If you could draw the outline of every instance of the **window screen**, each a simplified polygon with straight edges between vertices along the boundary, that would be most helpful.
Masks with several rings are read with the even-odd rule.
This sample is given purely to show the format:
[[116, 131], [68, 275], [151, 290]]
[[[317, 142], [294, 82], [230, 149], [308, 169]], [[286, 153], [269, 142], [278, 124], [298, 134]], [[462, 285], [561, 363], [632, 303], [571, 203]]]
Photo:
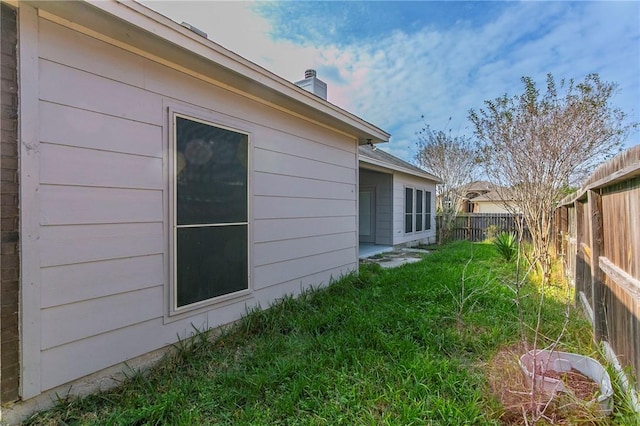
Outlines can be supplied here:
[[405, 188], [405, 233], [413, 232], [413, 188]]
[[416, 202], [415, 200], [416, 208], [416, 212], [415, 227], [416, 231], [423, 231], [423, 190], [416, 190]]
[[431, 219], [432, 221], [431, 214], [432, 209], [431, 192], [429, 191], [425, 191], [425, 222], [424, 220], [426, 230], [430, 230], [431, 228]]
[[175, 182], [175, 226], [174, 230], [175, 252], [175, 303], [178, 308], [248, 288], [248, 135], [217, 127], [211, 124], [175, 115], [175, 151], [174, 160]]
[[247, 222], [247, 150], [248, 136], [228, 130], [180, 117], [176, 117], [176, 179], [177, 201], [177, 225]]
[[178, 228], [177, 233], [177, 306], [183, 306], [246, 289], [248, 285], [247, 242], [247, 225], [242, 225], [216, 227], [196, 227]]

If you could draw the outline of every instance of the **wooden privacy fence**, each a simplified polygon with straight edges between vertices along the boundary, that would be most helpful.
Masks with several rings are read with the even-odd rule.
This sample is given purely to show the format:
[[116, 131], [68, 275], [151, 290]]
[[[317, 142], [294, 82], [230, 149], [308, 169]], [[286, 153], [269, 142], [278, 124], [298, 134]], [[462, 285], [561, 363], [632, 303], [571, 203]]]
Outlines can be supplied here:
[[[455, 241], [462, 240], [467, 240], [476, 242], [485, 240], [488, 236], [488, 232], [494, 231], [501, 232], [499, 231], [516, 232], [516, 224], [515, 220], [521, 218], [517, 215], [509, 213], [470, 213], [457, 216], [452, 230], [451, 231], [450, 238]], [[438, 230], [442, 227], [442, 215], [436, 215], [436, 225]], [[525, 235], [527, 235], [526, 228]]]
[[595, 341], [607, 341], [615, 352], [622, 365], [634, 369], [636, 376], [636, 387], [640, 387], [640, 294], [640, 144], [622, 153], [599, 167], [584, 184], [578, 193], [563, 199], [554, 214], [554, 235], [557, 254], [563, 257], [565, 272], [576, 289], [576, 299], [582, 302], [592, 322]]

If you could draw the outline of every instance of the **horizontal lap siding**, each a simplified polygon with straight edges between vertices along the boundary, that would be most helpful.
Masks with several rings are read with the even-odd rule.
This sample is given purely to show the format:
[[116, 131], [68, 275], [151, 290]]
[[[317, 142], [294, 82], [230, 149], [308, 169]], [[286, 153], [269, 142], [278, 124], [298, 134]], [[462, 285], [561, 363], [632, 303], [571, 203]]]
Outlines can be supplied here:
[[347, 200], [353, 201], [357, 186], [353, 183], [344, 183], [274, 174], [269, 173], [258, 172], [254, 174], [253, 189], [254, 196], [309, 198]]
[[41, 59], [39, 72], [40, 78], [40, 92], [41, 100], [72, 106], [81, 109], [150, 124], [162, 124], [162, 110], [157, 108], [159, 100], [158, 95], [120, 82], [100, 77], [90, 73], [46, 60]]
[[40, 137], [42, 142], [54, 144], [62, 144], [75, 147], [122, 153], [132, 155], [161, 158], [163, 157], [163, 149], [162, 128], [158, 125], [153, 125], [130, 120], [49, 102], [40, 102], [40, 111], [41, 130]]
[[163, 254], [152, 254], [68, 265], [47, 267], [42, 268], [42, 307], [44, 308], [73, 303], [79, 300], [88, 300], [137, 290], [150, 287], [161, 286], [164, 282]]
[[333, 233], [355, 232], [355, 228], [356, 220], [355, 216], [330, 216], [328, 217], [294, 218], [282, 219], [265, 219], [253, 221], [253, 229], [254, 243], [313, 237]]
[[41, 143], [41, 183], [46, 184], [71, 185], [115, 187], [139, 189], [163, 189], [164, 183], [162, 179], [163, 165], [162, 159], [148, 157], [64, 146], [45, 143]]
[[48, 225], [97, 224], [132, 222], [161, 222], [163, 210], [163, 194], [161, 190], [154, 191], [150, 190], [52, 185], [43, 185], [41, 189], [42, 208], [41, 213], [41, 224]]
[[[333, 139], [327, 140], [325, 135], [316, 132], [308, 133], [305, 138], [278, 130], [264, 128], [261, 132], [262, 138], [256, 142], [256, 147], [274, 152], [286, 153], [288, 155], [304, 159], [309, 158], [326, 164], [339, 166], [349, 169], [353, 169], [353, 164], [355, 151], [351, 148]], [[351, 155], [345, 155], [346, 152]]]
[[280, 284], [276, 286], [272, 286], [261, 289], [257, 289], [254, 294], [256, 304], [263, 307], [268, 307], [278, 298], [293, 294], [297, 294], [307, 288], [311, 287], [315, 288], [329, 285], [332, 281], [337, 280], [349, 273], [355, 271], [357, 264], [350, 263], [342, 266], [320, 271], [320, 272], [294, 279]]
[[72, 344], [62, 345], [47, 350], [42, 359], [42, 389], [49, 389], [56, 386], [95, 372], [102, 368], [117, 364], [175, 342], [177, 337], [184, 338], [189, 336], [194, 327], [204, 330], [208, 325], [208, 319], [205, 313], [180, 321], [164, 324], [162, 318], [157, 318], [99, 334], [77, 341]]
[[121, 223], [119, 224], [92, 225], [46, 226], [41, 227], [41, 266], [45, 267], [113, 259], [134, 256], [157, 254], [165, 252], [164, 241], [164, 226], [160, 223]]
[[[256, 148], [289, 154], [292, 158], [311, 158], [328, 164], [332, 161], [338, 161], [338, 165], [348, 166], [351, 156], [345, 158], [340, 155], [332, 155], [341, 152], [356, 155], [356, 141], [323, 128], [286, 115], [271, 107], [235, 95], [212, 85], [207, 84], [196, 78], [154, 62], [146, 61], [144, 65], [145, 75], [145, 87], [148, 91], [189, 104], [215, 111], [220, 118], [220, 123], [240, 129], [259, 132], [260, 138], [254, 138], [252, 142]], [[326, 156], [326, 152], [333, 152], [330, 158], [316, 157], [318, 155]]]
[[328, 199], [296, 198], [254, 197], [255, 219], [287, 218], [316, 217], [339, 216], [352, 216], [355, 208], [355, 200], [336, 200]]
[[[103, 42], [49, 21], [41, 19], [39, 23], [40, 34], [39, 41], [39, 52], [40, 56], [62, 64], [67, 64], [94, 74], [103, 76], [111, 80], [125, 82], [134, 86], [144, 87], [144, 59], [138, 55], [119, 49], [106, 46]], [[99, 51], [99, 58], [95, 53]]]
[[[113, 330], [125, 327], [162, 316], [162, 305], [157, 303], [147, 303], [147, 301], [161, 300], [163, 287], [155, 287], [89, 300], [82, 303], [76, 303], [43, 309], [42, 314], [42, 346], [45, 350], [57, 346]], [[90, 321], [89, 318], [100, 318], [100, 321]], [[65, 328], [60, 328], [59, 324], [65, 324]]]
[[[41, 19], [39, 36], [40, 126], [40, 250], [42, 333], [41, 381], [43, 391], [175, 342], [177, 334], [184, 338], [193, 328], [217, 327], [237, 319], [244, 313], [246, 304], [257, 303], [267, 307], [275, 298], [300, 291], [303, 286], [324, 284], [357, 268], [356, 231], [356, 140], [287, 115], [277, 110], [48, 21]], [[215, 123], [250, 133], [251, 238], [255, 245], [250, 250], [253, 297], [167, 321], [168, 249], [168, 156], [165, 124], [168, 104], [185, 113], [209, 111]]]
[[[41, 305], [42, 389], [47, 389], [164, 346], [167, 342], [150, 343], [150, 338], [129, 338], [127, 330], [141, 324], [162, 322], [165, 266], [162, 259], [166, 251], [164, 201], [165, 182], [164, 178], [161, 97], [113, 80], [63, 65], [46, 57], [50, 52], [45, 47], [40, 62], [41, 123], [40, 198], [40, 252], [42, 280]], [[130, 76], [143, 76], [141, 67], [127, 70]], [[103, 341], [115, 342], [99, 349]], [[41, 39], [56, 39], [46, 37], [46, 31], [41, 34]]]
[[354, 248], [354, 241], [355, 235], [351, 232], [346, 233], [328, 234], [317, 236], [304, 238], [304, 244], [301, 244], [300, 238], [261, 243], [256, 243], [254, 247], [254, 265], [259, 266], [288, 261], [313, 255], [322, 254], [344, 249]]
[[[269, 173], [286, 176], [306, 178], [342, 183], [355, 184], [355, 169], [330, 164], [310, 158], [302, 158], [283, 153], [259, 149], [254, 149], [254, 167], [257, 172]], [[355, 154], [353, 154], [354, 163], [355, 165]]]
[[[335, 267], [339, 266], [340, 275], [356, 269], [355, 259], [357, 235], [355, 230], [356, 192], [356, 152], [349, 152], [315, 142], [306, 141], [310, 148], [306, 153], [303, 148], [306, 144], [283, 143], [292, 139], [289, 135], [278, 135], [274, 133], [271, 137], [258, 140], [254, 152], [255, 175], [253, 192], [254, 230], [255, 244], [253, 251], [255, 268], [253, 277], [254, 289], [273, 292], [273, 297], [280, 297], [280, 289], [273, 288], [277, 285], [287, 287], [295, 280], [298, 292], [301, 286], [327, 284], [335, 273]], [[280, 153], [276, 148], [287, 150]]]
[[342, 250], [319, 254], [286, 261], [279, 263], [266, 265], [256, 268], [254, 272], [254, 288], [259, 289], [302, 278], [320, 272], [331, 270], [337, 266], [344, 267], [345, 274], [349, 268], [353, 269], [355, 265], [351, 260], [354, 250], [353, 248], [347, 248]]

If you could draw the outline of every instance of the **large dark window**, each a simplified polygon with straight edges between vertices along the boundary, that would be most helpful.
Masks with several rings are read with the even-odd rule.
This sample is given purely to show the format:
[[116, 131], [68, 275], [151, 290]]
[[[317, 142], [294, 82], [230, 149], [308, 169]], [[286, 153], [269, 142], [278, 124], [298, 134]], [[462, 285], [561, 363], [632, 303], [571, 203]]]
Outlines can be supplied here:
[[416, 190], [416, 220], [415, 227], [416, 231], [422, 231], [423, 229], [423, 190]]
[[432, 209], [431, 194], [433, 194], [429, 191], [425, 191], [425, 217], [424, 222], [425, 226], [425, 230], [430, 230], [431, 228], [431, 213]]
[[431, 229], [431, 214], [432, 210], [431, 197], [431, 192], [421, 189], [407, 188], [405, 190], [405, 233], [419, 232]]
[[413, 188], [405, 188], [405, 233], [409, 233], [413, 232]]
[[248, 135], [214, 126], [208, 123], [175, 115], [174, 169], [175, 179], [174, 231], [175, 251], [175, 304], [177, 308], [207, 300], [219, 296], [248, 289]]

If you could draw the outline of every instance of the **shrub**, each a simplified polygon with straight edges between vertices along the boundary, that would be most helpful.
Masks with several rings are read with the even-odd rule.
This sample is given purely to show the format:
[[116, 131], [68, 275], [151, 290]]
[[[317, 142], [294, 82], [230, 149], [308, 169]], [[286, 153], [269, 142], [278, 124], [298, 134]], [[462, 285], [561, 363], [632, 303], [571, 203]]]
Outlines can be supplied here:
[[517, 238], [515, 233], [511, 232], [500, 232], [495, 238], [493, 244], [496, 248], [498, 252], [503, 258], [505, 261], [510, 262], [516, 257], [518, 246]]

